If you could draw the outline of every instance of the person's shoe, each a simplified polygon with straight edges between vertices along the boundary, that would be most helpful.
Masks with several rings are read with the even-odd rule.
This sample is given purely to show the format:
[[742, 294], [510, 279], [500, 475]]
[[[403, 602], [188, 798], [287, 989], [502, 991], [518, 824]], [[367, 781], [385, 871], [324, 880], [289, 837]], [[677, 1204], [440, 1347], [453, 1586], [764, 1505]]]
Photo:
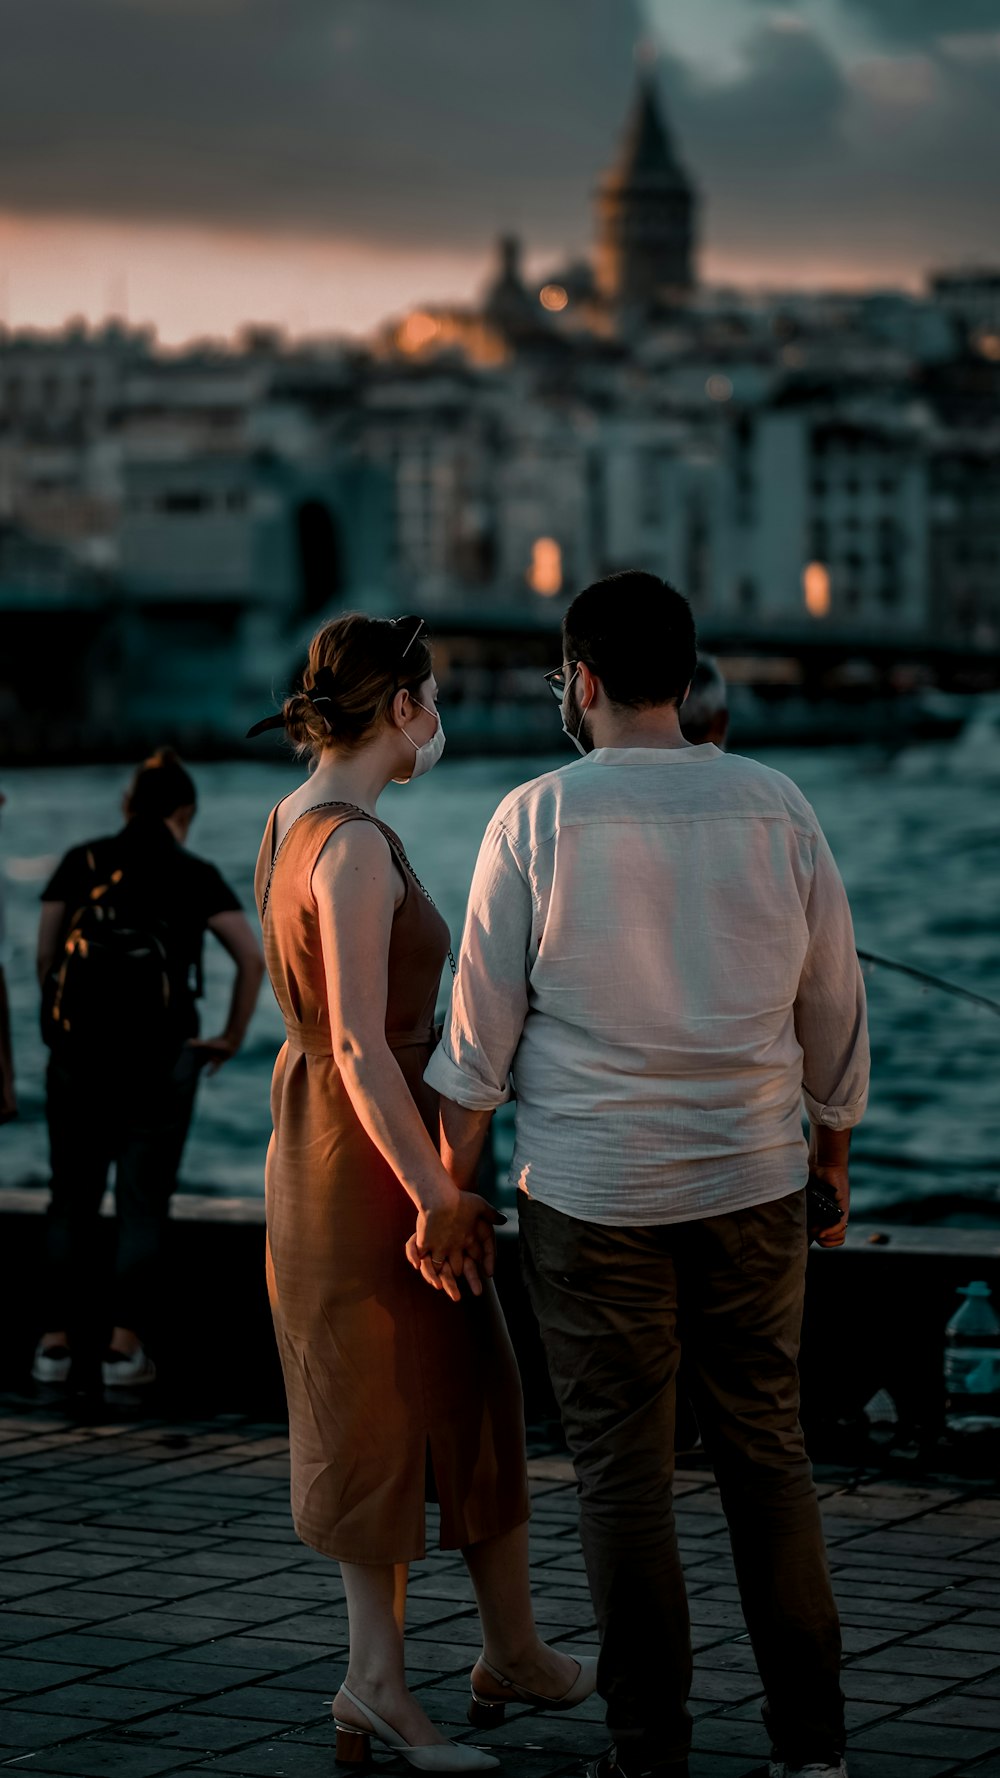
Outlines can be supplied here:
[[771, 1761], [769, 1765], [769, 1778], [848, 1778], [847, 1768], [843, 1758], [833, 1763], [822, 1761], [793, 1766], [783, 1761]]
[[413, 1747], [369, 1706], [355, 1696], [344, 1684], [339, 1692], [371, 1724], [367, 1731], [334, 1718], [336, 1732], [335, 1761], [339, 1765], [367, 1771], [371, 1764], [371, 1739], [372, 1735], [418, 1770], [438, 1774], [457, 1774], [495, 1769], [501, 1763], [496, 1757], [475, 1747], [446, 1742]]
[[557, 1697], [536, 1693], [519, 1686], [493, 1667], [480, 1655], [471, 1674], [471, 1700], [468, 1712], [468, 1721], [475, 1727], [492, 1728], [503, 1723], [507, 1703], [521, 1703], [544, 1711], [557, 1712], [571, 1709], [591, 1696], [596, 1689], [597, 1657], [586, 1657], [577, 1661], [578, 1673], [573, 1683], [566, 1692]]
[[106, 1350], [102, 1363], [102, 1380], [105, 1387], [139, 1387], [152, 1383], [156, 1377], [156, 1367], [140, 1344], [131, 1355], [126, 1355], [112, 1348]]
[[689, 1778], [689, 1767], [687, 1761], [680, 1763], [650, 1762], [644, 1763], [637, 1759], [626, 1760], [625, 1764], [620, 1763], [617, 1748], [613, 1745], [595, 1761], [586, 1767], [586, 1778]]
[[73, 1360], [69, 1348], [62, 1344], [46, 1346], [40, 1343], [34, 1354], [31, 1373], [33, 1379], [41, 1384], [60, 1385], [68, 1382]]

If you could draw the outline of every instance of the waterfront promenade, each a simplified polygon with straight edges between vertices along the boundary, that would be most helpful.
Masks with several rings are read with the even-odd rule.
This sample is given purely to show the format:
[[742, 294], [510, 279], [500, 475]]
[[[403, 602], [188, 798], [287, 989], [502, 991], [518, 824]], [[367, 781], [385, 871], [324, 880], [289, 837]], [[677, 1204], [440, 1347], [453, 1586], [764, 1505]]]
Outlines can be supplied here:
[[[297, 1542], [288, 1520], [286, 1429], [234, 1415], [190, 1423], [145, 1420], [82, 1424], [56, 1409], [10, 1398], [0, 1402], [0, 1571], [4, 1601], [0, 1653], [0, 1769], [85, 1778], [155, 1778], [175, 1772], [254, 1778], [331, 1778], [334, 1768], [328, 1701], [344, 1669], [347, 1622], [335, 1567]], [[845, 1628], [851, 1778], [1000, 1778], [1000, 1494], [976, 1485], [903, 1485], [828, 1469], [820, 1472], [827, 1529]], [[708, 1472], [692, 1467], [678, 1477], [678, 1522], [689, 1582], [696, 1654], [694, 1778], [745, 1778], [766, 1769], [766, 1739], [759, 1720], [759, 1685], [739, 1610], [724, 1522]], [[408, 1641], [410, 1669], [436, 1721], [497, 1751], [512, 1778], [551, 1778], [581, 1771], [583, 1758], [606, 1743], [599, 1700], [561, 1718], [512, 1708], [502, 1729], [472, 1732], [465, 1721], [469, 1670], [479, 1645], [471, 1592], [459, 1557], [433, 1553], [412, 1572]], [[544, 1634], [569, 1650], [590, 1652], [595, 1646], [569, 1467], [562, 1457], [534, 1457], [533, 1586]], [[379, 1752], [375, 1762], [389, 1772], [408, 1770]]]

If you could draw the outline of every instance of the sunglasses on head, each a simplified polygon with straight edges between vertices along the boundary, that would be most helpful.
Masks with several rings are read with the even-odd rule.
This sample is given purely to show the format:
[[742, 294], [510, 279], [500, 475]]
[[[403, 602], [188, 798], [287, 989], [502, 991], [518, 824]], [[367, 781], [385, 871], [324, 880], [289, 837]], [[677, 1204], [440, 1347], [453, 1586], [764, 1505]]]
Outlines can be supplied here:
[[389, 621], [402, 645], [401, 650], [397, 658], [397, 664], [401, 665], [409, 651], [420, 638], [426, 634], [426, 625], [424, 620], [417, 616], [403, 616]]

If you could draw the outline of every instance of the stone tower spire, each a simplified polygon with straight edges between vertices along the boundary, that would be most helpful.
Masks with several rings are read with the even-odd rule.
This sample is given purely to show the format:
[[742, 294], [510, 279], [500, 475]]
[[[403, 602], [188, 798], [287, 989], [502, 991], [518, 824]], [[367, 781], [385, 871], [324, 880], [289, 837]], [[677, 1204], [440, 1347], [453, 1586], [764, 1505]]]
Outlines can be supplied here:
[[641, 77], [618, 161], [602, 181], [597, 194], [598, 231], [597, 276], [602, 295], [621, 314], [637, 319], [657, 308], [682, 303], [694, 287], [693, 257], [696, 193], [677, 156], [650, 76]]

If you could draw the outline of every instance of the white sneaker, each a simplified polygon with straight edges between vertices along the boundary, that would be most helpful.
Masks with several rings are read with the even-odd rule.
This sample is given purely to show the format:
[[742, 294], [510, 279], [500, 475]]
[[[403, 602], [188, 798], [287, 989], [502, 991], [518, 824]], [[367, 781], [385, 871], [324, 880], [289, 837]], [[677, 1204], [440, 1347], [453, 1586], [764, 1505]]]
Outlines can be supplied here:
[[139, 1387], [152, 1383], [156, 1377], [156, 1366], [140, 1344], [132, 1354], [127, 1356], [109, 1348], [102, 1362], [102, 1380], [105, 1387]]
[[792, 1767], [783, 1761], [769, 1763], [769, 1778], [849, 1778], [845, 1761], [841, 1760], [836, 1765], [820, 1762], [811, 1762], [804, 1765]]
[[40, 1383], [58, 1385], [65, 1384], [68, 1380], [72, 1366], [72, 1355], [67, 1347], [61, 1344], [46, 1347], [40, 1343], [35, 1352], [31, 1371], [32, 1379]]

